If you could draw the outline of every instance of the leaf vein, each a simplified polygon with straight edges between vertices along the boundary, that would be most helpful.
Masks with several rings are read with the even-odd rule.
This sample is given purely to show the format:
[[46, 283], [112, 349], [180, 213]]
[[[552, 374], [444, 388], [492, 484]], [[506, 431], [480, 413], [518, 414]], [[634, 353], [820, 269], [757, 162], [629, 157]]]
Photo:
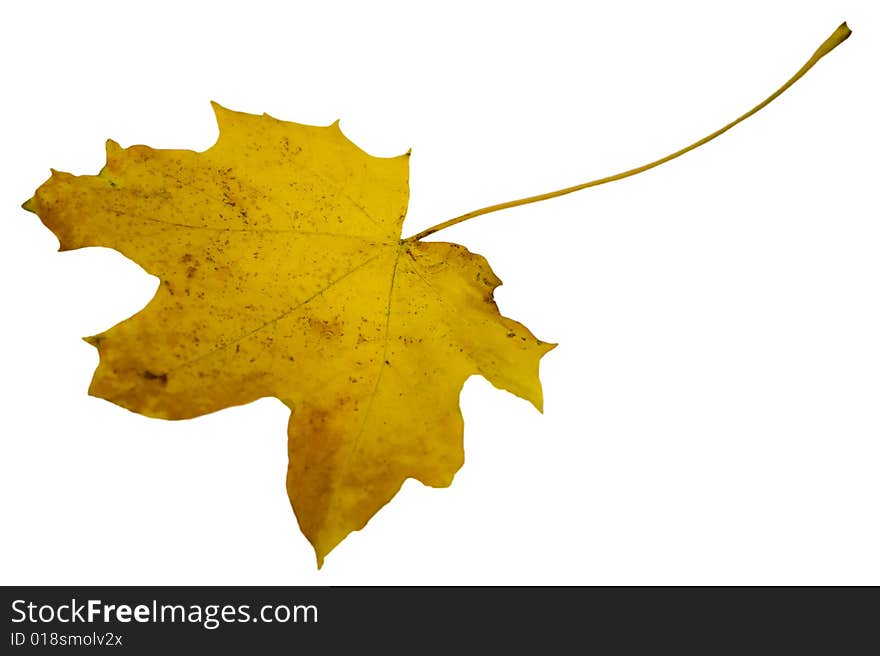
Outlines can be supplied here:
[[397, 271], [402, 250], [399, 247], [392, 271], [386, 307], [383, 349], [383, 353], [379, 363], [379, 371], [364, 416], [360, 429], [353, 442], [351, 450], [348, 456], [349, 461], [357, 451], [361, 437], [364, 431], [372, 409], [387, 363], [388, 349], [390, 330], [390, 321], [393, 296]]

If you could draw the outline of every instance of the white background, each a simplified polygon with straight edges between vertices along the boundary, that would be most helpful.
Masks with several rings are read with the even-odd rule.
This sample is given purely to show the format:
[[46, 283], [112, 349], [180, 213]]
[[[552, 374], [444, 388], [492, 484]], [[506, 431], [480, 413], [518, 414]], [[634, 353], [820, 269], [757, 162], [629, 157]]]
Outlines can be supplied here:
[[[880, 270], [877, 186], [879, 13], [874, 2], [675, 2], [381, 3], [5, 3], [0, 11], [2, 182], [0, 186], [0, 282], [3, 292], [0, 487], [0, 582], [7, 584], [880, 584]], [[709, 146], [644, 175], [549, 202], [479, 218], [438, 235], [486, 255], [505, 284], [496, 295], [502, 311], [559, 346], [542, 361], [546, 414], [474, 377], [462, 392], [467, 461], [450, 489], [429, 489], [411, 480], [389, 505], [332, 553], [320, 573], [285, 498], [287, 410], [274, 398], [182, 423], [146, 419], [86, 394], [97, 352], [80, 340], [134, 314], [151, 298], [157, 281], [115, 252], [99, 248], [59, 254], [55, 237], [20, 206], [53, 169], [93, 175], [103, 164], [104, 140], [203, 150], [217, 138], [210, 99], [231, 108], [324, 126], [341, 116], [343, 132], [374, 155], [396, 155], [412, 147], [411, 204], [405, 235], [477, 207], [592, 179], [655, 159], [708, 133], [756, 103], [783, 82], [845, 18], [855, 34], [776, 103]]]

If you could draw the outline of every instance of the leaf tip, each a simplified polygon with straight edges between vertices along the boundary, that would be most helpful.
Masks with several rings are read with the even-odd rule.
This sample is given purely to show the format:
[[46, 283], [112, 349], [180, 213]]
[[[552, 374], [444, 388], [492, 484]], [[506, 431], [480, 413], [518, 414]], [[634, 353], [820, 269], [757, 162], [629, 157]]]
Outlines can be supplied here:
[[29, 212], [33, 213], [37, 213], [35, 205], [35, 199], [32, 197], [21, 204], [21, 208]]
[[83, 337], [82, 340], [87, 343], [96, 348], [99, 346], [101, 339], [101, 335], [95, 335], [91, 336]]
[[212, 100], [210, 103], [216, 119], [218, 126], [222, 127], [222, 121], [227, 115], [231, 113], [229, 109]]
[[[543, 395], [543, 390], [539, 381], [535, 395], [528, 399], [538, 411], [539, 413], [544, 414]], [[541, 351], [539, 357], [540, 359], [549, 352], [557, 347], [559, 344], [537, 340], [537, 345]]]
[[531, 401], [536, 410], [541, 414], [544, 414], [543, 395], [541, 394], [536, 398]]

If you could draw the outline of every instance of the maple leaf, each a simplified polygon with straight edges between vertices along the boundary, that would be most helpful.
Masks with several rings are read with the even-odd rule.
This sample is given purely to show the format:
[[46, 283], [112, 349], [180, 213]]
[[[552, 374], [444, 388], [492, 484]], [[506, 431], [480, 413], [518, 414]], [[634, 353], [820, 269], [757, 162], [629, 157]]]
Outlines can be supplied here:
[[347, 534], [360, 528], [411, 476], [431, 486], [448, 486], [463, 461], [463, 424], [457, 401], [464, 381], [474, 373], [542, 408], [537, 362], [553, 345], [538, 340], [524, 326], [499, 314], [492, 292], [500, 283], [484, 258], [454, 244], [400, 240], [407, 205], [409, 155], [381, 160], [358, 149], [337, 126], [313, 127], [228, 110], [214, 103], [220, 134], [217, 144], [202, 153], [135, 146], [125, 149], [108, 140], [106, 165], [96, 177], [54, 172], [28, 205], [57, 236], [62, 250], [105, 245], [124, 254], [162, 281], [153, 299], [141, 312], [87, 341], [99, 348], [100, 360], [89, 393], [150, 417], [182, 420], [272, 395], [290, 406], [288, 492], [300, 525], [320, 560]]
[[96, 176], [76, 176], [55, 171], [26, 204], [59, 239], [61, 250], [103, 245], [121, 252], [161, 280], [155, 296], [141, 312], [87, 341], [98, 349], [100, 360], [88, 392], [141, 414], [166, 419], [186, 419], [272, 395], [290, 407], [287, 490], [300, 527], [315, 549], [318, 563], [350, 532], [362, 528], [411, 476], [430, 486], [448, 486], [463, 462], [463, 423], [457, 400], [465, 380], [474, 373], [542, 408], [539, 360], [556, 345], [537, 339], [525, 326], [501, 315], [492, 297], [499, 281], [484, 258], [457, 244], [421, 241], [438, 230], [489, 212], [546, 199], [640, 173], [704, 144], [766, 105], [850, 33], [844, 23], [781, 90], [721, 130], [659, 161], [606, 178], [477, 210], [402, 239], [401, 232], [408, 203], [408, 155], [380, 159], [362, 151], [344, 136], [337, 123], [320, 128], [214, 107], [220, 132], [216, 144], [204, 152], [121, 146], [108, 140], [106, 166]]

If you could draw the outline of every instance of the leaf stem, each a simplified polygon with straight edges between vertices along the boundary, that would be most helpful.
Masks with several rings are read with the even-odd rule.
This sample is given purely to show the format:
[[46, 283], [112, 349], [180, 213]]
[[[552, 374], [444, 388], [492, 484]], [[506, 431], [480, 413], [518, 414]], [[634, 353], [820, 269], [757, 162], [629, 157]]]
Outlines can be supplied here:
[[733, 121], [718, 130], [686, 147], [655, 161], [617, 174], [546, 193], [492, 205], [475, 210], [430, 227], [408, 238], [403, 241], [417, 241], [446, 228], [479, 216], [501, 210], [547, 200], [585, 189], [633, 176], [663, 164], [703, 145], [714, 139], [759, 111], [779, 96], [810, 70], [820, 59], [849, 37], [851, 31], [844, 21], [829, 38], [824, 41], [806, 63], [786, 82], [777, 90], [757, 105]]

